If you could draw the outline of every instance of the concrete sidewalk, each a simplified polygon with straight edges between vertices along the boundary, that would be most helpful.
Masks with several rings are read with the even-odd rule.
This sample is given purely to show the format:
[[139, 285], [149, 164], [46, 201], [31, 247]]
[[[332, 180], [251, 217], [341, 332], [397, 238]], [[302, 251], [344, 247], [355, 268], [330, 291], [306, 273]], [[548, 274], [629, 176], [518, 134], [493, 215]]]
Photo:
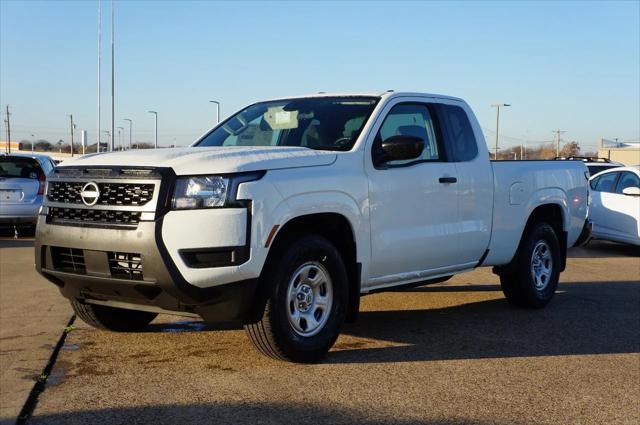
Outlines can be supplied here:
[[0, 239], [0, 422], [9, 421], [16, 418], [37, 379], [48, 360], [52, 351], [72, 313], [69, 303], [59, 295], [57, 288], [37, 274], [34, 268], [33, 240], [25, 239]]

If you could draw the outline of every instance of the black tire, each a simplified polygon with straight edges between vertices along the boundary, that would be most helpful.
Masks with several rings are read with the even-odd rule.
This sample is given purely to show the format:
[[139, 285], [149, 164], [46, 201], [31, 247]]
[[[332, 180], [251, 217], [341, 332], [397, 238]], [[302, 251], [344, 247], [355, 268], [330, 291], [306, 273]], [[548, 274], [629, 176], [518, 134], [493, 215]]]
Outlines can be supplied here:
[[[260, 285], [266, 285], [266, 303], [262, 316], [246, 322], [244, 326], [249, 338], [258, 351], [270, 357], [281, 360], [305, 363], [317, 362], [323, 358], [336, 341], [340, 331], [340, 325], [345, 321], [348, 297], [348, 280], [345, 266], [338, 250], [327, 240], [319, 236], [312, 235], [295, 238], [283, 249], [277, 253], [277, 258], [267, 268]], [[330, 277], [332, 289], [332, 304], [325, 323], [316, 335], [309, 336], [300, 335], [290, 322], [288, 309], [294, 308], [287, 303], [287, 291], [295, 273], [310, 262], [320, 263]]]
[[[554, 228], [546, 223], [540, 222], [532, 225], [524, 236], [515, 257], [510, 264], [499, 273], [501, 287], [506, 298], [511, 304], [522, 307], [533, 308], [542, 308], [550, 302], [557, 288], [559, 279], [561, 263], [561, 248]], [[537, 287], [532, 264], [534, 251], [539, 245], [543, 249], [548, 249], [550, 254], [550, 275], [544, 281], [545, 285]]]
[[106, 306], [82, 303], [78, 301], [71, 301], [71, 304], [77, 316], [92, 327], [120, 332], [131, 332], [144, 330], [157, 315], [156, 313], [110, 307]]

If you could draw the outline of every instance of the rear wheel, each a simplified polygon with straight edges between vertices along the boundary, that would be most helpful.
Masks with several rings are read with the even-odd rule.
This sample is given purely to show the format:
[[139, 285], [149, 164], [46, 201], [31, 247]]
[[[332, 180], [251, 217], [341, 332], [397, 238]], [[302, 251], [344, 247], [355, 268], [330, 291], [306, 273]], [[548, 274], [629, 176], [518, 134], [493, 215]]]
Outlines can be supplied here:
[[140, 331], [146, 328], [149, 324], [157, 315], [156, 313], [110, 307], [106, 306], [82, 303], [78, 301], [72, 301], [71, 304], [77, 316], [86, 323], [96, 328], [122, 332]]
[[347, 303], [347, 276], [345, 266], [337, 249], [327, 240], [318, 236], [305, 236], [294, 241], [273, 264], [267, 268], [262, 284], [267, 286], [267, 299], [262, 317], [244, 324], [248, 337], [257, 349], [265, 355], [278, 359], [299, 362], [315, 362], [324, 357], [338, 337], [340, 324], [344, 321]]
[[508, 301], [515, 305], [532, 308], [541, 308], [547, 305], [554, 295], [558, 285], [561, 263], [561, 248], [554, 228], [546, 223], [537, 223], [532, 226], [524, 237], [514, 259], [505, 269], [500, 272], [500, 280], [502, 289]]

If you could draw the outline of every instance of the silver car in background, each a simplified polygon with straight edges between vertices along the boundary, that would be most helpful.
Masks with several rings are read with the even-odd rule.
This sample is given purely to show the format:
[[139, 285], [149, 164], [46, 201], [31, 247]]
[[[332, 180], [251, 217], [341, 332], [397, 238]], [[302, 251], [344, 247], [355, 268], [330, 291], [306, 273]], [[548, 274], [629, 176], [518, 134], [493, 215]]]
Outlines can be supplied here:
[[39, 209], [42, 204], [46, 186], [46, 179], [56, 166], [53, 161], [48, 155], [19, 153], [15, 154], [1, 153], [0, 158], [0, 227], [13, 226], [35, 226]]

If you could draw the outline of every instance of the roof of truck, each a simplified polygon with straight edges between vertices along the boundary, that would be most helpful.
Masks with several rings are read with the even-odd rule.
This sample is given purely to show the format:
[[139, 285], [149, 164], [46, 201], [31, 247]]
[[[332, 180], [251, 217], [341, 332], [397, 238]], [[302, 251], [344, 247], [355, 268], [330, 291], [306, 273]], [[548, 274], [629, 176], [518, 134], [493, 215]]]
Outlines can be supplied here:
[[292, 96], [287, 96], [270, 99], [267, 101], [273, 101], [290, 99], [303, 98], [330, 97], [384, 97], [388, 98], [399, 97], [426, 97], [463, 101], [461, 98], [439, 94], [415, 92], [396, 92], [392, 90], [380, 92], [319, 92], [311, 94]]

